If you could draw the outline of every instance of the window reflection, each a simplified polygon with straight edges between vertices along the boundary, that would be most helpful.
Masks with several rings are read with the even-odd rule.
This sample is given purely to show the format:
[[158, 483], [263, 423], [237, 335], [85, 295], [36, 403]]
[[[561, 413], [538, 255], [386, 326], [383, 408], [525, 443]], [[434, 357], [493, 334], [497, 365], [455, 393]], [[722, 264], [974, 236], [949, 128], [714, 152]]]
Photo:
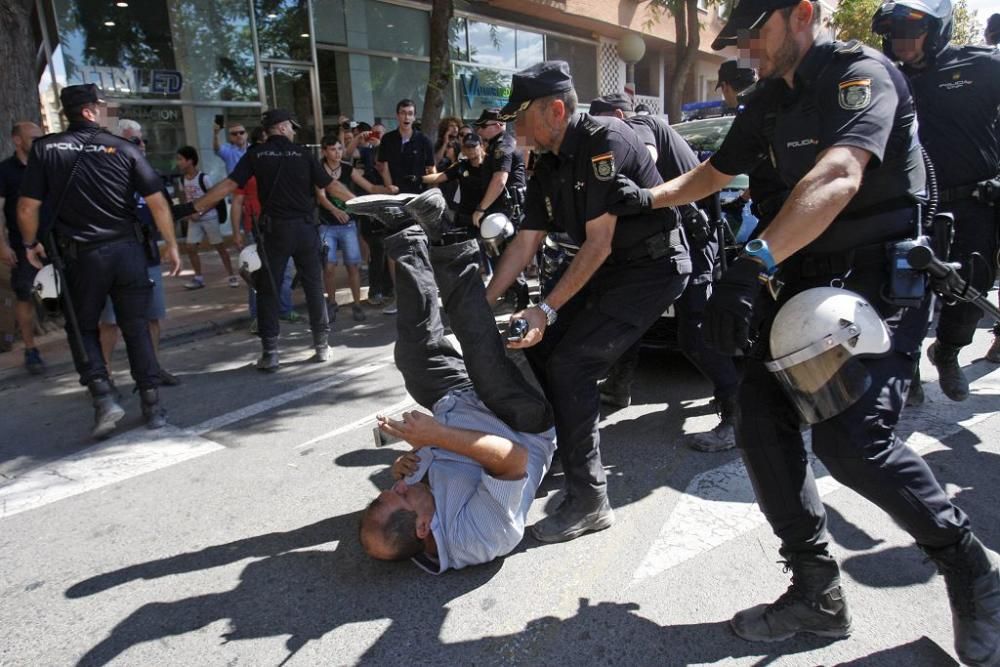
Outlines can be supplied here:
[[471, 62], [488, 66], [510, 69], [516, 69], [515, 48], [515, 29], [476, 21], [468, 21], [469, 57]]
[[301, 61], [311, 61], [308, 6], [308, 0], [255, 0], [255, 7], [258, 36], [261, 58], [286, 59]]
[[379, 2], [367, 1], [365, 5], [365, 11], [367, 31], [367, 49], [392, 52], [409, 55], [428, 56], [429, 34], [429, 14], [425, 11]]
[[529, 32], [518, 29], [516, 32], [516, 44], [517, 48], [516, 59], [516, 65], [517, 69], [522, 69], [538, 63], [544, 61], [544, 42], [543, 35]]

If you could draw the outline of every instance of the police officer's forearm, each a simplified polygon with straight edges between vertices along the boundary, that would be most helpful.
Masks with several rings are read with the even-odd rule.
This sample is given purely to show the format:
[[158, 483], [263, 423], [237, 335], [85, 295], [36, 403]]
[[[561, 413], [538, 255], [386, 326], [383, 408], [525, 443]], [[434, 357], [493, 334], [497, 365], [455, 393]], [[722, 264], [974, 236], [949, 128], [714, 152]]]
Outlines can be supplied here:
[[17, 221], [20, 233], [24, 243], [29, 244], [37, 240], [37, 235], [39, 227], [39, 214], [42, 203], [41, 201], [26, 196], [22, 196], [18, 199], [17, 206]]
[[686, 173], [665, 183], [658, 185], [651, 189], [653, 196], [653, 208], [662, 208], [695, 202], [719, 191], [732, 180], [733, 176], [719, 171], [713, 167], [709, 161], [705, 161], [697, 167]]
[[609, 214], [605, 214], [587, 224], [587, 237], [565, 272], [550, 293], [546, 296], [545, 301], [551, 308], [558, 310], [584, 287], [611, 254], [613, 237], [617, 218]]
[[499, 171], [493, 174], [486, 190], [477, 208], [478, 210], [485, 211], [491, 206], [501, 194], [506, 186], [507, 181], [509, 176], [508, 172]]
[[545, 231], [521, 229], [505, 249], [495, 270], [492, 278], [486, 290], [487, 302], [493, 304], [502, 296], [532, 259], [543, 241], [545, 236]]
[[229, 178], [225, 178], [217, 184], [209, 189], [203, 196], [195, 200], [193, 204], [195, 211], [200, 214], [212, 209], [229, 194], [236, 190], [239, 186], [236, 182]]
[[824, 232], [855, 195], [860, 187], [864, 170], [871, 156], [867, 151], [851, 147], [833, 147], [824, 152], [813, 167], [799, 182], [792, 191], [779, 213], [759, 237], [766, 242], [775, 262], [780, 263], [817, 238]]
[[163, 239], [167, 246], [175, 246], [176, 242], [173, 219], [171, 213], [170, 205], [163, 193], [157, 192], [145, 198], [147, 205], [162, 239]]

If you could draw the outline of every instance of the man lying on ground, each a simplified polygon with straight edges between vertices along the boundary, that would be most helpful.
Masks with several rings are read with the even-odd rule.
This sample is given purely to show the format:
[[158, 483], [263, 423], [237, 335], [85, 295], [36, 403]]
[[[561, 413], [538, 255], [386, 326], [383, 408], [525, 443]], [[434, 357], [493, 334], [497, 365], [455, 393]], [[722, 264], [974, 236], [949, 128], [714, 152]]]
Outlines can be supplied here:
[[[504, 343], [486, 301], [478, 263], [479, 251], [475, 239], [451, 245], [439, 245], [445, 200], [436, 188], [420, 195], [368, 196], [354, 199], [346, 204], [353, 213], [377, 216], [390, 230], [385, 242], [386, 252], [397, 264], [398, 335], [394, 356], [410, 396], [433, 413], [405, 412], [401, 421], [379, 418], [379, 426], [385, 434], [405, 440], [415, 450], [400, 457], [391, 467], [396, 483], [377, 497], [363, 513], [360, 530], [361, 545], [370, 556], [384, 560], [412, 559], [432, 574], [487, 562], [510, 553], [523, 538], [526, 514], [556, 449], [552, 410], [541, 392], [530, 383], [506, 355]], [[452, 329], [465, 353], [464, 358], [444, 336], [438, 294]]]

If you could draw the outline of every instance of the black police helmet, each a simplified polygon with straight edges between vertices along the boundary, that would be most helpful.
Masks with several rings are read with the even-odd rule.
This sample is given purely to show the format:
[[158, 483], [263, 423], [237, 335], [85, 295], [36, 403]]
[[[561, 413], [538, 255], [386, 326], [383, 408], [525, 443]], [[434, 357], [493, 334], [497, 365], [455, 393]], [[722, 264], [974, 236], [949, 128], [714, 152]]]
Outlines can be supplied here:
[[[953, 32], [953, 10], [951, 0], [890, 0], [877, 9], [872, 20], [872, 32], [881, 36], [883, 53], [896, 60], [891, 44], [893, 37], [916, 37], [926, 30], [927, 36], [924, 46], [924, 52], [928, 61], [932, 61], [949, 43]], [[899, 26], [911, 26], [912, 34], [898, 32]]]

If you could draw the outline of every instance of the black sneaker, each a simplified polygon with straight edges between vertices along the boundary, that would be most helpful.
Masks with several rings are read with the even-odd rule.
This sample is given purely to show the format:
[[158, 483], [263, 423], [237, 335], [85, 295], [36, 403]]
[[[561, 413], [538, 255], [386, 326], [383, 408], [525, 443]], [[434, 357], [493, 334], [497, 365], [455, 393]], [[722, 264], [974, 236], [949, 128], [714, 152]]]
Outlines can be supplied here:
[[177, 386], [181, 384], [181, 380], [176, 376], [161, 368], [159, 374], [160, 382], [162, 386]]
[[447, 203], [440, 189], [432, 188], [422, 193], [417, 197], [409, 201], [403, 208], [404, 212], [419, 224], [431, 242], [440, 242], [444, 233], [445, 221], [444, 213], [447, 209]]
[[366, 316], [360, 304], [352, 304], [352, 316], [354, 321], [359, 322], [366, 320]]

